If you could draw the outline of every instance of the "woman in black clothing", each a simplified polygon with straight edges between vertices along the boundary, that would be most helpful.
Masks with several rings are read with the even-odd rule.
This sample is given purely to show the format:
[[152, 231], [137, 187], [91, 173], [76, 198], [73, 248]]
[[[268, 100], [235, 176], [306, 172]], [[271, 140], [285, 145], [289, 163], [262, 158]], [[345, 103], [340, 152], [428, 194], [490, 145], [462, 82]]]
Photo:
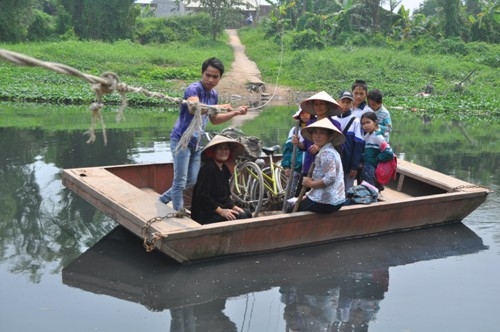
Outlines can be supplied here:
[[216, 135], [207, 145], [202, 152], [202, 160], [204, 163], [199, 172], [196, 185], [194, 187], [191, 210], [191, 218], [201, 224], [208, 224], [223, 221], [248, 218], [252, 217], [250, 210], [240, 208], [231, 200], [231, 196], [229, 182], [231, 175], [229, 168], [225, 164], [226, 161], [240, 154], [244, 151], [244, 146], [230, 138], [220, 135]]

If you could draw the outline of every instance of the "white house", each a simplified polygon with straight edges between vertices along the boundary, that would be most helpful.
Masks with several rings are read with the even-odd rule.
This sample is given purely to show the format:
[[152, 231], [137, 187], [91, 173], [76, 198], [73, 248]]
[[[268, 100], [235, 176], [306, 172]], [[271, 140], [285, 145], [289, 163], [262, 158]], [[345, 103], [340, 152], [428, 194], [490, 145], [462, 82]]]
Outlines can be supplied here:
[[[156, 17], [163, 17], [175, 15], [183, 15], [196, 10], [199, 6], [199, 2], [193, 1], [187, 6], [182, 0], [177, 4], [175, 0], [136, 0], [135, 4], [142, 6], [149, 6], [154, 9]], [[238, 6], [243, 12], [257, 14], [258, 12], [262, 15], [266, 15], [269, 11], [271, 7], [268, 3], [263, 0], [241, 0], [245, 4], [242, 6]]]
[[163, 17], [175, 15], [181, 15], [185, 14], [185, 9], [184, 4], [182, 1], [178, 3], [174, 0], [136, 0], [135, 3], [136, 4], [144, 7], [149, 5], [154, 11], [156, 17]]

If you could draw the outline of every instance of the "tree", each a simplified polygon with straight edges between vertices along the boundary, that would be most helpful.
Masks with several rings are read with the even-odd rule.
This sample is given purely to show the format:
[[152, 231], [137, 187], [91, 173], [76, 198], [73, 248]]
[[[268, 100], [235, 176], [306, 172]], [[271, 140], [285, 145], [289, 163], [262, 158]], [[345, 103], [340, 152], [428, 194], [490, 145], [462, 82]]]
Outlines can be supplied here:
[[199, 11], [206, 12], [210, 17], [210, 24], [211, 36], [213, 40], [216, 40], [219, 34], [221, 34], [226, 25], [226, 23], [231, 22], [230, 18], [234, 16], [235, 12], [239, 12], [238, 7], [244, 7], [245, 3], [240, 0], [187, 0], [186, 4], [199, 3]]
[[27, 36], [29, 27], [32, 21], [32, 10], [33, 0], [0, 0], [0, 40], [10, 42], [20, 42], [25, 40]]
[[481, 2], [480, 8], [476, 8], [477, 12], [478, 13], [469, 15], [469, 20], [472, 25], [471, 28], [471, 39], [474, 41], [484, 41], [492, 43], [496, 43], [500, 42], [500, 4], [492, 0]]
[[455, 37], [459, 37], [461, 31], [460, 8], [461, 4], [460, 0], [439, 0], [442, 8], [443, 30], [445, 38]]
[[119, 39], [124, 39], [132, 37], [133, 30], [135, 23], [135, 19], [133, 7], [134, 0], [108, 0], [104, 1], [100, 0], [61, 0], [62, 5], [71, 16], [76, 35], [83, 39], [95, 39], [107, 41], [115, 41]]

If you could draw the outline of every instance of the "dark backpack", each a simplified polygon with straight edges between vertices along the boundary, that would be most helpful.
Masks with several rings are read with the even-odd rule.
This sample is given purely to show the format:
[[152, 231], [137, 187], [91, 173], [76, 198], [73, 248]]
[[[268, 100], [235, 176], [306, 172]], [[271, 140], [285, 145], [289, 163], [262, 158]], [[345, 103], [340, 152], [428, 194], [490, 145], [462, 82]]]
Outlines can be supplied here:
[[346, 197], [351, 204], [369, 204], [377, 201], [378, 197], [378, 193], [373, 189], [363, 185], [357, 185], [348, 189], [346, 193]]

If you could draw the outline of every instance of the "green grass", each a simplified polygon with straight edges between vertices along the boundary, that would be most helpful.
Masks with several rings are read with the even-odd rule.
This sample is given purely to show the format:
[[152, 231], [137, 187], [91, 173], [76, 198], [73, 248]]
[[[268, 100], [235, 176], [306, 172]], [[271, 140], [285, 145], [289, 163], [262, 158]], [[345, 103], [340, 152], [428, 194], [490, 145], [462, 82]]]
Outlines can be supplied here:
[[[99, 76], [108, 71], [116, 73], [122, 82], [133, 87], [142, 87], [153, 92], [158, 92], [174, 97], [181, 97], [186, 84], [199, 79], [201, 75], [201, 65], [204, 60], [213, 56], [219, 57], [226, 65], [233, 61], [233, 50], [224, 40], [216, 41], [198, 40], [182, 44], [174, 43], [166, 45], [139, 45], [124, 41], [115, 43], [108, 43], [93, 41], [72, 41], [49, 43], [0, 44], [0, 48], [33, 57], [41, 61], [67, 65], [85, 74]], [[87, 80], [68, 75], [60, 74], [48, 69], [17, 66], [7, 61], [0, 61], [0, 100], [64, 103], [69, 104], [88, 103], [96, 99]], [[128, 96], [130, 104], [143, 105], [161, 105], [163, 100], [130, 93]], [[116, 94], [105, 96], [108, 102], [118, 102], [120, 97]]]
[[[461, 119], [474, 118], [481, 120], [497, 120], [500, 113], [499, 101], [500, 83], [499, 69], [477, 63], [470, 57], [454, 55], [427, 54], [416, 56], [406, 49], [366, 47], [331, 47], [321, 50], [303, 50], [293, 51], [288, 48], [285, 41], [282, 53], [281, 44], [264, 38], [264, 33], [258, 29], [240, 29], [241, 42], [246, 45], [246, 52], [251, 59], [256, 62], [266, 82], [274, 82], [279, 76], [279, 84], [291, 87], [303, 91], [318, 91], [325, 90], [336, 98], [340, 91], [350, 88], [355, 79], [362, 79], [368, 82], [369, 89], [378, 88], [384, 93], [384, 102], [388, 108], [398, 106], [408, 110], [412, 108], [423, 109], [432, 114]], [[430, 83], [434, 86], [433, 97], [425, 98], [415, 96]], [[466, 82], [463, 91], [455, 91], [455, 83], [464, 80], [473, 70], [474, 72]], [[500, 52], [500, 46], [494, 48]]]
[[[500, 120], [500, 109], [499, 105], [500, 85], [498, 69], [480, 63], [470, 56], [430, 54], [414, 55], [407, 49], [344, 46], [327, 48], [322, 50], [306, 50], [292, 51], [285, 42], [282, 53], [280, 44], [265, 38], [260, 28], [240, 29], [240, 37], [250, 58], [256, 62], [266, 82], [278, 83], [308, 93], [324, 90], [336, 97], [341, 90], [349, 89], [355, 79], [365, 79], [371, 88], [378, 88], [384, 92], [384, 103], [389, 110], [404, 110], [419, 109], [438, 117], [484, 122]], [[173, 43], [158, 45], [139, 45], [124, 41], [113, 43], [90, 41], [74, 41], [43, 43], [0, 44], [0, 47], [42, 60], [68, 65], [84, 73], [98, 76], [107, 71], [115, 72], [125, 84], [132, 87], [141, 87], [153, 92], [159, 92], [172, 97], [181, 97], [185, 87], [193, 81], [199, 79], [201, 63], [208, 57], [216, 56], [222, 59], [229, 69], [234, 56], [225, 36], [216, 42], [204, 37], [184, 43]], [[41, 102], [63, 104], [84, 104], [88, 106], [95, 98], [88, 82], [82, 79], [57, 73], [47, 69], [17, 66], [6, 61], [0, 61], [0, 100], [23, 102]], [[165, 107], [165, 101], [135, 93], [127, 93], [130, 105]], [[424, 98], [415, 96], [430, 82], [435, 87], [432, 97]], [[106, 106], [121, 102], [119, 94], [105, 95]], [[462, 91], [454, 91], [455, 83], [464, 80], [473, 70]], [[485, 56], [500, 49], [493, 45]]]

